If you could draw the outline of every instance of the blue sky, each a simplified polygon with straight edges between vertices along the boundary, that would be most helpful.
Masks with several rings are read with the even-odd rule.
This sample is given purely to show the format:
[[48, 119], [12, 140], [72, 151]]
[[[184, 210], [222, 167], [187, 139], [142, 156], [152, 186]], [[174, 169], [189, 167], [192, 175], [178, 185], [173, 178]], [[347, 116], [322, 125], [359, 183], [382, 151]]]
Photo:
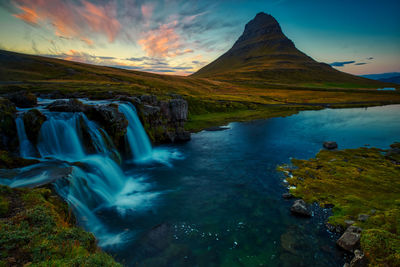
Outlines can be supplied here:
[[210, 62], [229, 49], [242, 32], [246, 23], [259, 12], [265, 12], [274, 16], [281, 25], [284, 32], [296, 45], [301, 50], [318, 61], [332, 64], [336, 69], [355, 74], [364, 74], [400, 71], [400, 1], [390, 0], [374, 1], [370, 0], [338, 1], [313, 0], [225, 1], [164, 0], [160, 1], [120, 0], [3, 0], [0, 5], [0, 48], [13, 51], [49, 56], [89, 63], [162, 73], [186, 75], [191, 73]]

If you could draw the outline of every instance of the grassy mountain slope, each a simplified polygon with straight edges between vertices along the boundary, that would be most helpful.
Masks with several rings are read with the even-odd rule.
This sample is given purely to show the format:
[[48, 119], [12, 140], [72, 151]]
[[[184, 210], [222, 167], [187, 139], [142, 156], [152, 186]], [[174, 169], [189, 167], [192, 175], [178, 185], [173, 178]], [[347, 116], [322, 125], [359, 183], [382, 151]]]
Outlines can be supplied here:
[[[332, 84], [327, 86], [296, 84], [291, 85], [265, 82], [257, 84], [241, 84], [204, 78], [189, 77], [155, 74], [80, 63], [52, 58], [22, 54], [0, 50], [0, 94], [21, 90], [25, 90], [40, 93], [50, 93], [59, 92], [68, 96], [82, 96], [96, 98], [107, 98], [117, 94], [154, 94], [162, 98], [168, 98], [170, 94], [182, 94], [189, 102], [189, 118], [188, 129], [195, 130], [209, 126], [218, 125], [231, 121], [236, 121], [263, 118], [280, 115], [291, 114], [299, 110], [320, 108], [327, 105], [334, 106], [365, 106], [396, 103], [400, 103], [400, 94], [396, 91], [377, 91], [373, 88], [367, 89], [361, 89], [355, 85], [344, 87], [338, 87]], [[381, 83], [379, 87], [396, 87], [396, 85]]]

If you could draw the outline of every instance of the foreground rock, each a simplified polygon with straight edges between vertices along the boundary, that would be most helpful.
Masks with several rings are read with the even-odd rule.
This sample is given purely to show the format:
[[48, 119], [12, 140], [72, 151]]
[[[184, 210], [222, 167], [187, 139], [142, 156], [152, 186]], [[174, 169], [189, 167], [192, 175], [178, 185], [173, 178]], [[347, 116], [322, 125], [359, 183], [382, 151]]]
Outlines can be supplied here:
[[0, 150], [5, 150], [15, 152], [18, 148], [18, 143], [19, 145], [17, 130], [15, 121], [16, 113], [16, 107], [12, 102], [7, 99], [0, 97]]
[[30, 110], [24, 114], [23, 119], [26, 133], [28, 138], [33, 144], [37, 144], [38, 138], [42, 124], [47, 120], [46, 116], [42, 114], [39, 110], [35, 109]]
[[309, 208], [307, 204], [301, 199], [297, 200], [296, 200], [290, 209], [290, 210], [294, 215], [306, 217], [311, 217], [311, 213]]
[[32, 93], [24, 91], [18, 91], [20, 92], [10, 93], [3, 96], [8, 99], [14, 103], [17, 107], [23, 108], [27, 108], [34, 107], [37, 103], [37, 97]]
[[323, 147], [330, 150], [338, 148], [338, 146], [336, 142], [331, 141], [327, 141], [323, 143]]
[[354, 226], [349, 226], [346, 230], [341, 237], [337, 240], [337, 245], [347, 251], [352, 252], [359, 248], [362, 229], [358, 227]]

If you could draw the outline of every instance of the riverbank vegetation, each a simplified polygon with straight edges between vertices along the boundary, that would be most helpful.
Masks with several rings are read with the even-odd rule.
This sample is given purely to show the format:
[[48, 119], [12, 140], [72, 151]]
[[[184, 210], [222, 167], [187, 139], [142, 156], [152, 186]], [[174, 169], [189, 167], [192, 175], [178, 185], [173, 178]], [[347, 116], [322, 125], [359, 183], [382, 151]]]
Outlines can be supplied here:
[[361, 238], [361, 247], [370, 262], [370, 266], [400, 266], [400, 143], [395, 143], [387, 150], [372, 148], [349, 149], [333, 151], [321, 150], [314, 159], [304, 160], [293, 159], [290, 168], [283, 166], [279, 169], [287, 172], [287, 181], [292, 186], [289, 192], [296, 197], [304, 200], [309, 203], [317, 202], [322, 206], [333, 206], [333, 213], [328, 222], [333, 225], [342, 229], [351, 224], [361, 227], [363, 230]]
[[62, 200], [49, 189], [45, 188], [27, 189], [12, 189], [6, 186], [0, 186], [0, 266], [122, 266], [115, 262], [112, 257], [102, 251], [97, 247], [95, 238], [92, 234], [85, 231], [79, 227], [75, 226], [75, 220], [68, 207]]

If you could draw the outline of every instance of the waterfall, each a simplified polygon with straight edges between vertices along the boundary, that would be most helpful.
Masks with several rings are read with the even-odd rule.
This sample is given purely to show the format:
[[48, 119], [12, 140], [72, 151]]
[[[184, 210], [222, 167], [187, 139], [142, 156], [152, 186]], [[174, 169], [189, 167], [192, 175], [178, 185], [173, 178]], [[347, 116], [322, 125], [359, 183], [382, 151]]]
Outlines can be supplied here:
[[129, 123], [126, 136], [129, 146], [132, 158], [136, 161], [145, 161], [151, 159], [152, 155], [152, 147], [149, 139], [137, 115], [135, 107], [130, 103], [125, 104], [123, 103], [119, 105], [119, 109], [125, 116]]
[[17, 132], [19, 140], [19, 148], [20, 156], [24, 158], [33, 157], [35, 154], [35, 150], [32, 144], [27, 137], [26, 133], [22, 116], [20, 116], [16, 118], [16, 122]]
[[[94, 233], [101, 246], [113, 245], [122, 242], [130, 237], [131, 233], [123, 231], [119, 233], [110, 230], [113, 226], [107, 224], [99, 214], [111, 212], [123, 215], [131, 211], [136, 212], [150, 208], [160, 192], [151, 192], [151, 185], [146, 181], [147, 177], [143, 175], [135, 175], [127, 176], [119, 165], [121, 158], [111, 139], [99, 125], [89, 119], [82, 113], [58, 112], [50, 112], [45, 110], [47, 119], [41, 127], [36, 148], [29, 141], [25, 132], [24, 123], [21, 116], [16, 119], [20, 148], [21, 157], [30, 157], [39, 156], [40, 163], [19, 169], [12, 179], [0, 177], [0, 183], [15, 187], [34, 187], [52, 182], [59, 195], [69, 203], [77, 217], [80, 224], [90, 231]], [[132, 104], [120, 104], [119, 109], [126, 117], [129, 123], [127, 130], [126, 140], [135, 163], [146, 163], [158, 162], [169, 165], [169, 159], [179, 157], [179, 153], [175, 150], [168, 148], [157, 148], [153, 150], [150, 142]]]
[[51, 157], [61, 160], [74, 161], [78, 161], [85, 156], [84, 150], [78, 135], [79, 120], [80, 114], [78, 113], [62, 113], [60, 114], [52, 114], [43, 124], [40, 130], [38, 148], [39, 152], [42, 158]]

